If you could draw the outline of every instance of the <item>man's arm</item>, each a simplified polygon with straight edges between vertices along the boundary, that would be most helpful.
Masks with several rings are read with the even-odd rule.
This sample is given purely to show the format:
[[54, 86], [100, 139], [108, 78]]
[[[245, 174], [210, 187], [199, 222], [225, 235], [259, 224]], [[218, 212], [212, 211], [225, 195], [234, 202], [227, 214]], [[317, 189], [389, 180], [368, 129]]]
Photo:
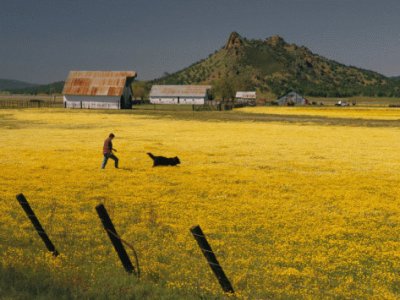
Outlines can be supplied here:
[[117, 152], [117, 150], [113, 148], [112, 142], [110, 140], [109, 145], [110, 152], [113, 151]]

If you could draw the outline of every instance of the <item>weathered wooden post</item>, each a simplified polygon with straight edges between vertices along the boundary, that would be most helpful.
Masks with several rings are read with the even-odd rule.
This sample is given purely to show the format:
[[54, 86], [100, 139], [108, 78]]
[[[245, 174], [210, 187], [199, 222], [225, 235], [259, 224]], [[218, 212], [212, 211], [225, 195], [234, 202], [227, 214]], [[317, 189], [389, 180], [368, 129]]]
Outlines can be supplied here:
[[52, 252], [55, 257], [59, 255], [59, 254], [55, 247], [49, 238], [38, 219], [33, 211], [24, 195], [21, 193], [16, 196], [17, 199], [23, 209], [28, 217], [31, 221], [34, 227], [45, 244], [48, 250], [48, 251]]
[[226, 276], [215, 255], [204, 234], [199, 225], [193, 226], [190, 230], [193, 236], [197, 242], [210, 267], [217, 278], [224, 292], [229, 293], [234, 293], [234, 290], [229, 280]]
[[101, 204], [95, 207], [98, 215], [101, 220], [105, 230], [107, 233], [120, 259], [122, 264], [126, 271], [126, 272], [131, 273], [136, 272], [125, 249], [121, 240], [117, 237], [119, 237], [111, 220], [106, 209], [103, 204]]

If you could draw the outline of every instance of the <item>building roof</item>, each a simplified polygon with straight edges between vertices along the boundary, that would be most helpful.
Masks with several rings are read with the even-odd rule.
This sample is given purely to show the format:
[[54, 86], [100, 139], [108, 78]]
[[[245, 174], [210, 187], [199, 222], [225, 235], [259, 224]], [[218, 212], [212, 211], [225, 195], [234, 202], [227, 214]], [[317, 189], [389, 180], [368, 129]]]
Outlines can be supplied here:
[[150, 92], [150, 97], [163, 97], [167, 96], [172, 97], [205, 97], [207, 94], [207, 90], [211, 89], [211, 86], [207, 85], [153, 85]]
[[137, 76], [136, 72], [132, 71], [70, 71], [70, 72], [64, 86], [63, 93], [65, 95], [75, 95], [98, 96], [121, 96], [123, 92], [127, 80], [131, 80]]
[[277, 100], [280, 104], [284, 104], [291, 101], [291, 102], [298, 103], [303, 103], [306, 101], [304, 97], [297, 93], [293, 91], [289, 93], [282, 97]]
[[256, 92], [254, 91], [239, 91], [237, 92], [236, 93], [236, 98], [249, 99], [256, 99]]
[[282, 97], [278, 99], [278, 101], [280, 100], [284, 100], [289, 98], [290, 99], [294, 99], [292, 98], [299, 99], [304, 99], [303, 96], [302, 96], [299, 94], [293, 91], [289, 93]]

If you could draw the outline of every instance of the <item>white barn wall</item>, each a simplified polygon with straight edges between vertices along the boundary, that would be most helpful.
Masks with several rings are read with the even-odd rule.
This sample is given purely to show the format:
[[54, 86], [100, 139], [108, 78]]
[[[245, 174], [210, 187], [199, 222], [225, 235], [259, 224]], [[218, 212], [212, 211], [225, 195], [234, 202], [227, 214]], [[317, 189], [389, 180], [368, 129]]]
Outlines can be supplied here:
[[237, 91], [236, 93], [235, 100], [236, 104], [249, 105], [255, 105], [256, 103], [256, 92], [254, 91]]
[[190, 98], [183, 97], [179, 97], [179, 103], [178, 102], [178, 98], [176, 97], [150, 97], [150, 103], [154, 104], [195, 104], [200, 105], [205, 103], [205, 98], [201, 97], [188, 97]]
[[64, 106], [67, 108], [76, 108], [97, 109], [120, 109], [120, 97], [116, 96], [84, 96], [64, 95]]

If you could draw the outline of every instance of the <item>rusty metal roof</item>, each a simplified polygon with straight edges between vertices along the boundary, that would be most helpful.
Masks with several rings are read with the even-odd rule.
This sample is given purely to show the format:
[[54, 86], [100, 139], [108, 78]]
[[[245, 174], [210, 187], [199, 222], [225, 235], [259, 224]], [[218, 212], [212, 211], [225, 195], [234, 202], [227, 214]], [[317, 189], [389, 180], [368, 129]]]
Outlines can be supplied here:
[[205, 97], [207, 94], [207, 90], [211, 89], [211, 86], [207, 85], [153, 85], [150, 92], [150, 97]]
[[121, 96], [127, 80], [135, 78], [138, 75], [133, 71], [70, 71], [70, 72], [64, 86], [63, 93], [65, 95], [75, 95], [98, 96]]

